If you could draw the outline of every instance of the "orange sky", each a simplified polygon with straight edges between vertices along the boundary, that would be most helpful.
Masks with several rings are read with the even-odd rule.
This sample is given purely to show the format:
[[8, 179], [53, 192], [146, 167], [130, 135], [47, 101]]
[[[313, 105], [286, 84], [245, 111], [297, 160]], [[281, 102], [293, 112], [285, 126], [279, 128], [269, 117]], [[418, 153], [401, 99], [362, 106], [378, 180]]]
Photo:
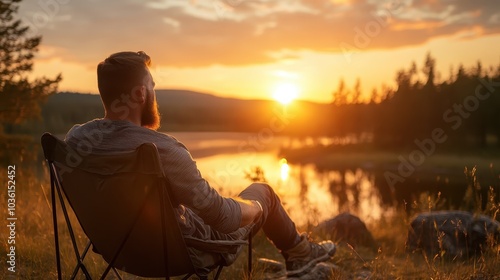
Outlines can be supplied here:
[[97, 63], [113, 52], [127, 50], [148, 52], [153, 60], [152, 73], [158, 88], [177, 88], [198, 90], [224, 96], [261, 99], [272, 98], [273, 91], [285, 83], [299, 87], [298, 98], [321, 102], [331, 102], [333, 91], [342, 77], [351, 89], [357, 78], [361, 79], [362, 90], [367, 94], [375, 87], [379, 88], [384, 83], [392, 87], [397, 70], [409, 67], [413, 60], [421, 70], [427, 51], [437, 59], [437, 67], [442, 79], [448, 79], [451, 67], [456, 70], [460, 62], [468, 68], [481, 61], [484, 69], [500, 66], [500, 7], [497, 0], [456, 1], [414, 0], [377, 1], [373, 0], [293, 0], [272, 1], [264, 0], [151, 0], [147, 1], [129, 0], [68, 0], [28, 1], [21, 2], [19, 17], [31, 28], [31, 34], [43, 35], [42, 45], [35, 62], [34, 76], [63, 74], [60, 90], [97, 93], [95, 69]]

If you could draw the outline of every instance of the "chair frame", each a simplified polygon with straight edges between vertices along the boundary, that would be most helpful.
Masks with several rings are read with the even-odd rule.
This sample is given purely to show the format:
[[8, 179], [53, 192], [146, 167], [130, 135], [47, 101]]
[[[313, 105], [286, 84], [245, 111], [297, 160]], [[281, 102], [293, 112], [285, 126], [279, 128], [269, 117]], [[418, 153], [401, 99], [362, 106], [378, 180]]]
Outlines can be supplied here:
[[[61, 147], [67, 147], [67, 144], [49, 133], [44, 133], [41, 140], [45, 158], [50, 172], [51, 192], [51, 200], [55, 247], [58, 280], [62, 280], [60, 241], [58, 222], [58, 213], [57, 204], [60, 205], [70, 237], [77, 264], [73, 270], [70, 279], [75, 279], [81, 269], [87, 280], [92, 278], [84, 262], [92, 243], [90, 239], [81, 253], [78, 246], [66, 203], [69, 203], [70, 208], [78, 219], [78, 215], [74, 210], [66, 193], [57, 166], [66, 164], [57, 161], [54, 155], [57, 145], [61, 145]], [[168, 269], [168, 242], [166, 234], [167, 230], [167, 223], [165, 217], [165, 207], [172, 207], [173, 203], [168, 186], [167, 181], [163, 180], [164, 184], [158, 184], [157, 190], [160, 202], [161, 212], [161, 225], [163, 244], [162, 243], [166, 275], [165, 276], [166, 280], [175, 275], [171, 275]], [[118, 279], [122, 279], [118, 269], [114, 266], [117, 258], [121, 252], [137, 222], [146, 203], [147, 199], [144, 200], [138, 214], [134, 219], [132, 225], [121, 242], [119, 247], [101, 275], [100, 279], [105, 279], [112, 269]], [[252, 269], [252, 229], [250, 229], [245, 243], [248, 247], [247, 275], [250, 280]], [[190, 270], [186, 272], [184, 280], [196, 274], [201, 279], [207, 279], [207, 275], [198, 275], [195, 271], [192, 261], [189, 256], [188, 259]], [[145, 143], [135, 150], [137, 151], [144, 147], [154, 150], [159, 159], [159, 155], [156, 146], [152, 143]], [[214, 279], [218, 279], [225, 265], [222, 263], [218, 263]], [[189, 239], [181, 234], [186, 251], [188, 246], [186, 244]], [[181, 231], [177, 223], [171, 230]], [[155, 191], [151, 190], [146, 196], [152, 195]], [[241, 245], [243, 240], [239, 240], [235, 245]], [[158, 159], [157, 163], [161, 165]], [[165, 179], [163, 174], [163, 178], [157, 179]]]

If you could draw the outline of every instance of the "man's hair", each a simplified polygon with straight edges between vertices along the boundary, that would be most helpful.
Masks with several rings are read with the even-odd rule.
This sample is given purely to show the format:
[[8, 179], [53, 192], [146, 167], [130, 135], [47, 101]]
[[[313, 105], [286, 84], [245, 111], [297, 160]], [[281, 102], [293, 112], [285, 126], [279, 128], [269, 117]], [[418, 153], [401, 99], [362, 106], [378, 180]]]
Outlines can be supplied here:
[[103, 61], [98, 64], [97, 69], [98, 88], [103, 102], [105, 106], [110, 106], [114, 100], [119, 100], [123, 94], [129, 94], [137, 85], [142, 85], [144, 77], [148, 74], [148, 67], [151, 65], [151, 58], [143, 51], [137, 52], [119, 52], [111, 55]]

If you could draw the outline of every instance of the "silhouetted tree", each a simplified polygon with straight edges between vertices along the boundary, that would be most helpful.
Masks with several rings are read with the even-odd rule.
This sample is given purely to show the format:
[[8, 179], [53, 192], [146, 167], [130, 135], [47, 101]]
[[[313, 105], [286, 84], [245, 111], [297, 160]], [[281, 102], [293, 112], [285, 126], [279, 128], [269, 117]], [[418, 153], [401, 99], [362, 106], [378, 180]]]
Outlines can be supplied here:
[[466, 77], [466, 75], [464, 67], [462, 64], [460, 64], [457, 72], [456, 81], [458, 81]]
[[381, 98], [376, 88], [373, 88], [370, 96], [370, 102], [371, 104], [375, 104], [381, 102]]
[[427, 80], [425, 84], [425, 87], [430, 87], [430, 88], [434, 87], [435, 77], [436, 76], [435, 69], [436, 59], [431, 56], [430, 52], [428, 52], [426, 57], [423, 70], [424, 74], [427, 76]]
[[349, 93], [347, 89], [346, 88], [344, 79], [341, 79], [338, 85], [338, 86], [337, 90], [333, 92], [333, 104], [338, 105], [342, 105], [347, 104], [348, 97]]
[[352, 101], [352, 103], [360, 103], [362, 102], [361, 97], [362, 94], [361, 89], [361, 82], [359, 78], [357, 78], [356, 81], [353, 92]]
[[483, 68], [482, 70], [482, 65], [480, 61], [478, 61], [475, 69], [474, 70], [473, 76], [477, 78], [481, 77], [482, 76]]
[[0, 124], [8, 133], [12, 125], [19, 124], [28, 119], [39, 118], [41, 111], [40, 103], [44, 101], [48, 95], [56, 92], [58, 84], [61, 80], [61, 74], [52, 80], [44, 77], [30, 81], [27, 76], [32, 70], [34, 56], [41, 41], [41, 36], [28, 36], [28, 27], [24, 27], [19, 19], [15, 19], [15, 15], [18, 11], [18, 4], [22, 0], [7, 0], [0, 2]]

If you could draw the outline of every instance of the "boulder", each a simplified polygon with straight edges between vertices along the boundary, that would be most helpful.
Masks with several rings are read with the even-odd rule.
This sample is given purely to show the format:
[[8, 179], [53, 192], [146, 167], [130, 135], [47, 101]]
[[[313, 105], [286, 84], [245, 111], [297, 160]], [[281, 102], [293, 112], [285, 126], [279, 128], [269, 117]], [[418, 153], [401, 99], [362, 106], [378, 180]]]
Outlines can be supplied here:
[[372, 247], [375, 243], [372, 235], [367, 228], [364, 222], [359, 218], [349, 213], [342, 213], [337, 216], [329, 220], [327, 220], [319, 224], [313, 231], [314, 234], [318, 234], [339, 243], [345, 242], [353, 246], [360, 245], [368, 247]]
[[435, 211], [437, 212], [424, 213], [417, 215], [410, 224], [406, 244], [407, 250], [412, 251], [420, 249], [431, 255], [441, 254], [443, 257], [454, 258], [468, 257], [479, 253], [488, 247], [487, 240], [498, 242], [500, 235], [500, 223], [487, 216], [481, 215], [474, 215], [468, 212], [460, 211]]
[[287, 280], [326, 280], [333, 279], [337, 276], [340, 276], [342, 273], [339, 267], [331, 263], [325, 262], [320, 262], [307, 273], [300, 276], [294, 277], [286, 277], [286, 269], [284, 264], [277, 261], [264, 258], [260, 258], [257, 262], [258, 265], [263, 272], [262, 279], [265, 280]]

